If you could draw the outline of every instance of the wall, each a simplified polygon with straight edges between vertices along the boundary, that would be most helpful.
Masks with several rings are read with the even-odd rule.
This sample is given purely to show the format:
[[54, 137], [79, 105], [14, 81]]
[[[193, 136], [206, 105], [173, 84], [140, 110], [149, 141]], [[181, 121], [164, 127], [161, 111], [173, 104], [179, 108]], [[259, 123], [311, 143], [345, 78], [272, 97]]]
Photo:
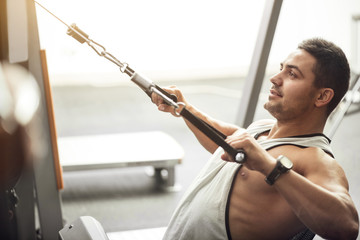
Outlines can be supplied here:
[[[129, 63], [132, 67], [158, 81], [164, 79], [177, 81], [181, 79], [210, 78], [246, 75], [254, 47], [266, 0], [247, 1], [229, 0], [220, 1], [190, 0], [177, 1], [155, 0], [113, 1], [109, 0], [99, 1], [71, 0], [57, 1], [44, 0], [40, 2], [69, 24], [74, 22], [93, 39], [103, 45], [120, 60]], [[341, 46], [351, 60], [351, 16], [355, 13], [360, 14], [360, 1], [354, 0], [284, 0], [269, 61], [269, 71], [277, 70], [279, 64], [297, 45], [303, 39], [315, 36], [323, 37], [332, 41]], [[126, 77], [120, 80], [117, 67], [98, 57], [85, 44], [81, 45], [65, 34], [67, 27], [38, 7], [39, 24], [42, 46], [48, 50], [49, 68], [53, 82], [60, 84], [86, 82], [97, 83], [99, 76], [108, 76], [101, 82], [127, 81]], [[77, 76], [75, 81], [73, 75]]]

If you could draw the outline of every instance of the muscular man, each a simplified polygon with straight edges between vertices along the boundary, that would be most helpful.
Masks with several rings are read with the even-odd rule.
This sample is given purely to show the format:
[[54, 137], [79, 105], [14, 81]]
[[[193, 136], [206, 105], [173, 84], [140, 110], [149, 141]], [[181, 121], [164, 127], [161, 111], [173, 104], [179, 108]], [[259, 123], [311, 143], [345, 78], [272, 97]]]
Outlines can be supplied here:
[[[280, 71], [270, 79], [272, 84], [267, 101], [264, 106], [276, 120], [265, 120], [254, 122], [246, 130], [214, 119], [199, 111], [186, 100], [178, 88], [172, 87], [165, 89], [170, 93], [175, 94], [180, 102], [185, 103], [188, 110], [228, 136], [226, 140], [233, 148], [243, 148], [247, 155], [247, 161], [242, 165], [235, 163], [231, 157], [187, 121], [185, 122], [203, 146], [213, 155], [183, 197], [170, 222], [164, 239], [242, 239], [246, 240], [257, 239], [289, 239], [301, 232], [308, 229], [326, 239], [356, 239], [359, 227], [358, 215], [348, 191], [348, 183], [343, 170], [334, 158], [330, 146], [330, 140], [322, 133], [328, 116], [346, 93], [349, 83], [349, 66], [343, 51], [332, 43], [321, 39], [310, 39], [301, 43], [280, 65]], [[163, 103], [160, 97], [153, 93], [152, 99], [161, 112], [174, 112], [171, 107]]]

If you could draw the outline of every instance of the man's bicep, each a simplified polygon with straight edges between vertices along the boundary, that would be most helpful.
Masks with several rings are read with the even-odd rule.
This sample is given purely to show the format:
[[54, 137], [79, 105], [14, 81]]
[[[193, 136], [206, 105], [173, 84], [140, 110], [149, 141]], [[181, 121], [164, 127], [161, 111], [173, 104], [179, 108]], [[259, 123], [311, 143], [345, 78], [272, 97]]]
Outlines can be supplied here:
[[[337, 161], [325, 153], [313, 152], [315, 153], [311, 154], [316, 156], [309, 156], [310, 161], [306, 165], [304, 171], [304, 177], [305, 177], [312, 182], [334, 193], [347, 193], [349, 188], [348, 182], [344, 172], [340, 165], [336, 162]], [[321, 149], [317, 151], [322, 151]]]

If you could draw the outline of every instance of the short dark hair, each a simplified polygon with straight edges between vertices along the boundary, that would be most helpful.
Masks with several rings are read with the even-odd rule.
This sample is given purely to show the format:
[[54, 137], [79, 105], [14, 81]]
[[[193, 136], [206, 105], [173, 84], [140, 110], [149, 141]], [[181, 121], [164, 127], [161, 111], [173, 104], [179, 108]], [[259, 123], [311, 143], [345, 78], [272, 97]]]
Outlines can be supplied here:
[[344, 53], [338, 46], [333, 43], [323, 39], [319, 38], [313, 38], [311, 39], [305, 40], [298, 45], [298, 49], [304, 50], [310, 54], [316, 59], [316, 63], [313, 69], [315, 75], [315, 79], [314, 83], [316, 88], [329, 88], [333, 89], [334, 93], [334, 97], [328, 105], [327, 112], [328, 116], [332, 112], [341, 100], [346, 93], [349, 87], [350, 69], [348, 61]]

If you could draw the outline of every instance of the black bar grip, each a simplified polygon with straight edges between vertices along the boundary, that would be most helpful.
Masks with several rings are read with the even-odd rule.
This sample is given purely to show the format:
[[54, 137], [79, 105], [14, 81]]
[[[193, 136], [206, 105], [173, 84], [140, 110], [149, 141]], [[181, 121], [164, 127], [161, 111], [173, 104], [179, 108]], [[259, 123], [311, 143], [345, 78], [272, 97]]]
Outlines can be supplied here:
[[172, 100], [176, 103], [178, 102], [178, 100], [176, 96], [177, 95], [171, 94], [170, 94], [164, 90], [160, 87], [156, 85], [155, 84], [155, 88], [165, 95], [166, 96]]
[[224, 149], [227, 153], [231, 155], [234, 161], [238, 163], [242, 163], [246, 161], [246, 154], [243, 149], [235, 149], [227, 143], [224, 139], [224, 134], [220, 133], [219, 135], [218, 130], [214, 131], [213, 127], [212, 127], [200, 119], [190, 112], [184, 107], [181, 111], [180, 114], [181, 115], [190, 122], [203, 133], [208, 137], [215, 143]]

